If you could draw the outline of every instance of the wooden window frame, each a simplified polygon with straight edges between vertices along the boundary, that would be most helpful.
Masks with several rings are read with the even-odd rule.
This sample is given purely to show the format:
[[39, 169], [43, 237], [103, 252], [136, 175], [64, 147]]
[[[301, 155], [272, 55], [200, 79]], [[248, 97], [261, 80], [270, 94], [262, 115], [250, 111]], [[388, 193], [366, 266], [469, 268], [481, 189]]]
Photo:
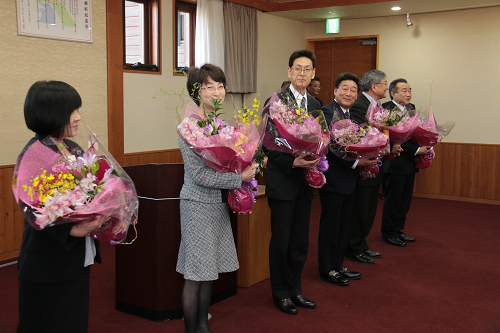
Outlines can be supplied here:
[[161, 74], [161, 15], [160, 0], [127, 0], [134, 2], [144, 4], [144, 29], [145, 51], [145, 64], [134, 64], [126, 62], [125, 24], [125, 0], [122, 0], [123, 4], [123, 66], [124, 72], [144, 73], [157, 74]]
[[172, 0], [173, 6], [173, 68], [173, 75], [177, 75], [180, 76], [185, 75], [186, 68], [177, 67], [177, 58], [178, 52], [177, 48], [178, 42], [178, 24], [177, 20], [179, 11], [184, 12], [189, 12], [192, 18], [190, 24], [190, 32], [191, 36], [190, 41], [190, 62], [194, 67], [195, 55], [195, 42], [196, 20], [196, 2], [188, 0]]

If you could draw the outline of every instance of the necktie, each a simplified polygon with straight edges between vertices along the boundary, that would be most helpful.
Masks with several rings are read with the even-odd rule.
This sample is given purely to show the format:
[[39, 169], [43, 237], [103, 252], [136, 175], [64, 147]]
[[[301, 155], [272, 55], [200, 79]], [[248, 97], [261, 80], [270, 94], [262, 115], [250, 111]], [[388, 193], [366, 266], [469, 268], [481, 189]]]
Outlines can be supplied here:
[[346, 110], [345, 114], [346, 118], [346, 119], [350, 119], [350, 114], [349, 110]]
[[305, 102], [306, 98], [304, 96], [301, 100], [301, 105], [300, 107], [305, 110], [306, 110], [306, 106]]

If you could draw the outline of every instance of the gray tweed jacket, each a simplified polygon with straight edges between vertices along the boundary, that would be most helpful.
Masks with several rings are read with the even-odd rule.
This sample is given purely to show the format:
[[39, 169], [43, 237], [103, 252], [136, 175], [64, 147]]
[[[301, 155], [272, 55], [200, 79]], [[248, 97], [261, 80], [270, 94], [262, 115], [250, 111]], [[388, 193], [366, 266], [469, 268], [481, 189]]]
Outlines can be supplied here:
[[184, 183], [180, 195], [181, 199], [191, 200], [200, 202], [211, 203], [218, 203], [222, 202], [221, 189], [241, 189], [242, 179], [241, 174], [228, 172], [219, 172], [214, 170], [205, 164], [202, 158], [196, 155], [182, 139], [178, 136], [178, 142], [184, 161]]

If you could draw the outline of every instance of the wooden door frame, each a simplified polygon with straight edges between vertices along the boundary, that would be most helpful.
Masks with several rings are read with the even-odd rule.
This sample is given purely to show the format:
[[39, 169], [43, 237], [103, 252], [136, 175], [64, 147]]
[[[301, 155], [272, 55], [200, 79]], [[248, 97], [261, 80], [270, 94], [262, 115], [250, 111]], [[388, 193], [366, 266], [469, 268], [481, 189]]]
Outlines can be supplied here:
[[377, 43], [376, 64], [376, 69], [380, 68], [379, 67], [379, 35], [363, 35], [361, 36], [354, 36], [336, 37], [320, 38], [306, 39], [306, 49], [309, 49], [314, 51], [314, 43], [317, 42], [332, 41], [336, 40], [357, 39], [361, 39], [376, 38]]
[[124, 148], [124, 103], [123, 99], [124, 95], [123, 90], [123, 0], [106, 0], [106, 28], [107, 60], [107, 97], [108, 135], [108, 150], [120, 165], [124, 166], [125, 161]]

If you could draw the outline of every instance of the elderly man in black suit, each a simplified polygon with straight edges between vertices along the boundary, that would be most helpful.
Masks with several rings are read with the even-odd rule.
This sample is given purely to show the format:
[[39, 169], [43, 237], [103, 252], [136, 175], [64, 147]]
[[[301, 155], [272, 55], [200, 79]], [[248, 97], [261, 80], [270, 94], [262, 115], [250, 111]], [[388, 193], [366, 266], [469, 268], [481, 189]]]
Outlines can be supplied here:
[[[303, 308], [314, 309], [317, 305], [303, 296], [301, 282], [301, 275], [308, 251], [309, 223], [312, 199], [314, 195], [314, 189], [309, 186], [304, 176], [304, 169], [316, 167], [320, 159], [308, 160], [302, 155], [296, 157], [291, 154], [263, 148], [268, 158], [267, 169], [266, 194], [271, 212], [271, 229], [272, 233], [269, 250], [269, 256], [271, 287], [274, 302], [280, 311], [293, 315], [298, 313], [297, 306]], [[306, 89], [315, 74], [316, 57], [311, 50], [300, 50], [293, 52], [289, 59], [288, 74], [292, 84], [278, 95], [286, 104], [304, 108], [308, 111], [319, 110], [320, 106], [318, 101], [308, 94]]]
[[[349, 238], [351, 220], [355, 198], [355, 191], [359, 173], [357, 166], [367, 166], [375, 164], [376, 160], [363, 159], [354, 161], [347, 161], [342, 158], [344, 154], [340, 151], [329, 151], [327, 155], [329, 169], [325, 173], [327, 182], [319, 191], [322, 211], [320, 219], [318, 242], [318, 258], [320, 278], [325, 281], [335, 285], [344, 286], [349, 285], [349, 279], [355, 280], [361, 278], [361, 273], [350, 271], [342, 265]], [[350, 119], [349, 109], [356, 99], [360, 85], [360, 79], [353, 73], [342, 73], [336, 79], [334, 92], [335, 100], [322, 108], [327, 124], [329, 125], [343, 119]]]
[[[385, 185], [384, 196], [384, 203], [381, 232], [384, 242], [396, 246], [405, 247], [407, 242], [415, 242], [415, 238], [406, 235], [403, 231], [405, 226], [406, 216], [410, 208], [412, 197], [414, 184], [415, 174], [418, 170], [415, 166], [415, 157], [418, 155], [426, 155], [430, 150], [430, 146], [419, 147], [418, 145], [410, 141], [406, 141], [400, 146], [403, 150], [400, 155], [391, 160], [384, 162], [384, 181]], [[383, 107], [390, 110], [398, 109], [404, 111], [414, 112], [415, 106], [410, 103], [412, 92], [410, 86], [405, 79], [400, 78], [391, 82], [389, 90], [391, 101], [383, 104]]]
[[[371, 250], [366, 241], [366, 238], [369, 234], [373, 225], [376, 213], [379, 190], [379, 186], [382, 180], [382, 169], [375, 175], [367, 173], [360, 176], [357, 185], [357, 193], [351, 225], [351, 233], [348, 246], [346, 253], [347, 258], [363, 263], [374, 264], [375, 262], [374, 258], [378, 258], [382, 257], [382, 253]], [[362, 92], [351, 107], [351, 119], [356, 123], [361, 124], [366, 122], [365, 117], [369, 107], [372, 102], [379, 104], [379, 100], [385, 98], [385, 94], [388, 89], [386, 74], [379, 70], [372, 70], [364, 74], [361, 80], [361, 88]]]

